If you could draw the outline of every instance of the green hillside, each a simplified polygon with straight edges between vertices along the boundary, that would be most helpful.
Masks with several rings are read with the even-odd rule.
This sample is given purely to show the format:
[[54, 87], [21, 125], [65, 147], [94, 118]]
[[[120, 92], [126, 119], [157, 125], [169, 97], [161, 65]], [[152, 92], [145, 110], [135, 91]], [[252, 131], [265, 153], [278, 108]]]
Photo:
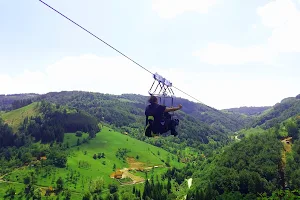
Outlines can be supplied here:
[[[83, 110], [96, 117], [100, 121], [111, 124], [125, 131], [136, 129], [141, 130], [134, 135], [134, 137], [141, 139], [140, 135], [145, 125], [145, 108], [148, 104], [147, 101], [148, 97], [140, 95], [127, 94], [125, 95], [113, 95], [88, 92], [72, 91], [56, 92], [46, 94], [39, 97], [39, 98], [53, 103], [75, 108], [78, 109]], [[209, 113], [203, 114], [189, 114], [189, 109], [193, 109], [188, 102], [184, 103], [180, 102], [187, 100], [179, 99], [175, 99], [175, 104], [182, 103], [183, 107], [181, 111], [175, 112], [180, 121], [180, 125], [178, 128], [180, 141], [176, 140], [177, 143], [188, 141], [187, 143], [194, 147], [200, 144], [207, 144], [210, 140], [228, 142], [227, 133], [225, 130], [227, 125], [223, 125], [221, 118], [227, 120], [228, 118], [223, 116], [222, 112], [213, 110], [214, 114], [210, 114], [211, 110], [207, 111]], [[203, 120], [199, 117], [209, 118], [207, 121]], [[203, 106], [204, 110], [210, 109], [209, 107]], [[193, 106], [197, 104], [189, 102]]]
[[[185, 108], [175, 113], [180, 120], [179, 137], [146, 138], [142, 133], [145, 121], [144, 110], [147, 104], [147, 97], [133, 94], [115, 95], [74, 91], [53, 93], [39, 96], [31, 101], [40, 102], [38, 112], [32, 112], [34, 103], [2, 114], [3, 119], [20, 123], [20, 131], [14, 134], [7, 125], [0, 120], [0, 144], [6, 148], [0, 148], [0, 194], [7, 193], [12, 195], [14, 190], [8, 187], [15, 188], [18, 196], [20, 191], [28, 192], [31, 187], [35, 193], [44, 195], [47, 190], [51, 197], [55, 190], [63, 200], [71, 193], [72, 199], [81, 199], [90, 192], [94, 199], [101, 198], [110, 199], [140, 199], [141, 194], [153, 199], [183, 199], [186, 194], [186, 200], [199, 199], [277, 199], [284, 196], [287, 200], [299, 195], [299, 153], [300, 119], [299, 95], [295, 98], [287, 98], [269, 109], [253, 107], [245, 107], [219, 111], [204, 105], [196, 104], [183, 99], [176, 99], [175, 104], [181, 103]], [[32, 100], [14, 102], [15, 107], [26, 104]], [[122, 179], [117, 180], [112, 177], [121, 175]], [[31, 120], [23, 120], [28, 116], [32, 116]], [[63, 182], [63, 189], [59, 192], [61, 182]], [[50, 185], [54, 191], [48, 190]], [[16, 124], [7, 123], [16, 127]]]
[[21, 124], [24, 120], [26, 118], [34, 117], [39, 115], [39, 105], [41, 105], [37, 102], [35, 102], [31, 104], [21, 108], [7, 112], [1, 115], [1, 116], [5, 123], [6, 123], [13, 128], [13, 131], [16, 132]]
[[215, 154], [213, 158], [208, 159], [204, 162], [201, 162], [195, 167], [193, 177], [194, 183], [187, 197], [188, 200], [197, 199], [231, 199], [236, 200], [247, 199], [298, 199], [300, 194], [299, 189], [299, 176], [300, 172], [299, 157], [300, 115], [290, 118], [275, 126], [265, 130], [259, 127], [243, 130], [241, 131], [242, 137], [234, 143], [223, 148], [219, 154]]
[[289, 118], [295, 116], [300, 113], [300, 95], [296, 96], [298, 97], [291, 97], [283, 99], [280, 103], [278, 103], [272, 107], [273, 108], [267, 110], [259, 116], [258, 117], [252, 125], [252, 127], [259, 126], [260, 126], [266, 129], [274, 126], [279, 123], [280, 123]]
[[271, 106], [255, 107], [248, 107], [244, 106], [244, 107], [235, 108], [223, 109], [223, 111], [228, 111], [228, 112], [244, 114], [248, 116], [253, 116], [262, 114], [263, 112], [271, 108]]
[[[66, 168], [58, 168], [50, 165], [44, 166], [35, 161], [27, 166], [17, 169], [3, 177], [2, 181], [0, 177], [1, 190], [0, 191], [0, 198], [3, 198], [3, 191], [9, 187], [14, 187], [18, 195], [24, 186], [24, 178], [29, 177], [31, 172], [35, 172], [36, 180], [34, 184], [35, 190], [41, 189], [44, 193], [49, 186], [56, 188], [56, 181], [60, 176], [64, 181], [64, 189], [69, 189], [72, 195], [72, 199], [82, 199], [83, 194], [90, 191], [90, 186], [97, 180], [103, 180], [102, 190], [106, 191], [101, 194], [105, 196], [108, 192], [106, 188], [111, 184], [115, 184], [120, 186], [127, 183], [131, 184], [135, 181], [140, 182], [144, 182], [146, 173], [137, 171], [142, 170], [148, 171], [149, 177], [151, 174], [160, 176], [167, 171], [167, 166], [173, 166], [181, 169], [184, 165], [177, 162], [177, 157], [169, 153], [162, 149], [130, 137], [121, 133], [116, 132], [107, 127], [103, 127], [101, 132], [97, 133], [95, 138], [78, 146], [73, 143], [75, 137], [82, 142], [85, 134], [81, 137], [77, 137], [72, 133], [65, 134], [65, 145], [69, 143], [71, 147], [67, 149], [68, 154], [67, 159], [67, 164]], [[124, 172], [124, 176], [131, 177], [122, 179], [118, 181], [110, 176], [119, 169]], [[6, 186], [5, 183], [11, 183]], [[127, 170], [131, 168], [133, 170]]]

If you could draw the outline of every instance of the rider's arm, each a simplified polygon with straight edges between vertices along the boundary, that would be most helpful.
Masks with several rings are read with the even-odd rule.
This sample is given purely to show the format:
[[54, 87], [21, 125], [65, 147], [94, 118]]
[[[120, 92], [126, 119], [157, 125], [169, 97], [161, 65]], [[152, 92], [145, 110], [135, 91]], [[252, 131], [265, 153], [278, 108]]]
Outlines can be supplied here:
[[178, 110], [182, 108], [182, 106], [180, 105], [177, 107], [173, 107], [171, 108], [167, 107], [164, 112], [170, 112]]

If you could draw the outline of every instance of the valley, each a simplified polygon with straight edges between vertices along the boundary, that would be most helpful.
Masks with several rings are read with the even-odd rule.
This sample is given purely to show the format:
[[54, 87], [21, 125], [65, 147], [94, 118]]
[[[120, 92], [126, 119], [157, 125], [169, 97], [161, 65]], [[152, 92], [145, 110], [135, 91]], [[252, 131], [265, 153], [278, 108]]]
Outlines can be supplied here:
[[76, 92], [62, 92], [36, 96], [29, 100], [14, 103], [15, 108], [5, 105], [6, 111], [1, 112], [0, 141], [2, 146], [0, 153], [0, 198], [11, 199], [124, 199], [178, 199], [270, 199], [281, 196], [294, 197], [298, 196], [298, 183], [299, 171], [298, 167], [300, 124], [299, 99], [295, 98], [286, 99], [273, 107], [232, 109], [219, 111], [181, 99], [176, 100], [187, 106], [176, 114], [181, 122], [178, 130], [180, 134], [178, 138], [171, 136], [152, 138], [146, 138], [143, 134], [144, 119], [143, 110], [146, 104], [146, 97], [135, 95], [106, 95], [98, 93]]

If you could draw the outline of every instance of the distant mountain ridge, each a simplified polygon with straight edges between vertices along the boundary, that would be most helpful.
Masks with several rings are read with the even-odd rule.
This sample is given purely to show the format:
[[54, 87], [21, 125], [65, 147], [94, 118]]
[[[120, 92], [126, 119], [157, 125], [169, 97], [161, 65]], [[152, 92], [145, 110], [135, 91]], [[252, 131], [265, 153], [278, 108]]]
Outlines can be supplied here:
[[[114, 125], [123, 129], [128, 132], [132, 129], [140, 129], [140, 135], [145, 125], [145, 117], [144, 112], [147, 105], [148, 96], [144, 96], [136, 94], [128, 94], [116, 95], [78, 91], [64, 91], [60, 92], [52, 92], [42, 95], [36, 95], [28, 101], [23, 100], [29, 97], [26, 95], [14, 96], [16, 101], [11, 101], [10, 108], [8, 103], [5, 104], [6, 108], [13, 109], [13, 105], [18, 106], [26, 106], [32, 101], [41, 101], [43, 100], [60, 105], [85, 111], [94, 116], [100, 121]], [[183, 105], [183, 109], [174, 113], [178, 117], [180, 121], [179, 131], [181, 140], [190, 143], [208, 143], [210, 139], [218, 141], [227, 141], [228, 139], [227, 135], [244, 127], [242, 120], [234, 117], [234, 116], [201, 104], [194, 103], [182, 98], [176, 98], [174, 101], [174, 106], [181, 104]], [[167, 106], [170, 106], [169, 102], [165, 102]]]
[[258, 117], [251, 126], [253, 127], [260, 126], [266, 129], [275, 126], [275, 124], [280, 123], [291, 117], [293, 117], [299, 114], [300, 114], [300, 94], [295, 97], [289, 97], [284, 99], [279, 103], [276, 104], [271, 108], [262, 114], [258, 116]]
[[[32, 93], [26, 94], [0, 95], [0, 110], [11, 110], [22, 106], [28, 104], [27, 100], [37, 101], [44, 100], [54, 103], [69, 106], [78, 109], [83, 109], [99, 119], [120, 127], [124, 126], [137, 127], [141, 127], [145, 124], [144, 115], [144, 110], [147, 105], [148, 96], [136, 94], [127, 94], [117, 95], [78, 91], [63, 91], [61, 92], [52, 92], [42, 95]], [[181, 103], [183, 106], [182, 110], [174, 113], [184, 122], [182, 127], [186, 128], [185, 124], [196, 124], [201, 127], [197, 130], [192, 129], [188, 130], [197, 136], [197, 132], [202, 132], [200, 135], [214, 134], [218, 135], [237, 131], [246, 127], [250, 127], [261, 126], [266, 128], [274, 125], [274, 123], [280, 122], [295, 115], [300, 112], [300, 94], [295, 97], [289, 97], [284, 99], [279, 103], [273, 106], [253, 107], [228, 108], [230, 109], [217, 110], [203, 104], [195, 103], [183, 98], [174, 98], [174, 107]], [[170, 101], [166, 101], [166, 105], [170, 105]], [[210, 134], [208, 130], [213, 130]]]
[[264, 111], [270, 109], [272, 106], [253, 107], [252, 106], [250, 107], [244, 106], [242, 107], [236, 108], [222, 109], [225, 111], [237, 113], [244, 114], [249, 116], [258, 115], [262, 114]]

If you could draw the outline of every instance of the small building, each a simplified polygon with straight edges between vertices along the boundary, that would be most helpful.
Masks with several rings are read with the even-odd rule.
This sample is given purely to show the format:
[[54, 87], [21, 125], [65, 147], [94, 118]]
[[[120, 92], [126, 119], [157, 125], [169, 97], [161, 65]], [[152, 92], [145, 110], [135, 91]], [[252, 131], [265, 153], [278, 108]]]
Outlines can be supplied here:
[[118, 170], [115, 172], [110, 176], [111, 178], [120, 179], [123, 177], [123, 172], [122, 172], [119, 170]]
[[115, 174], [114, 178], [115, 177], [117, 179], [121, 179], [123, 174], [124, 173], [118, 170]]

